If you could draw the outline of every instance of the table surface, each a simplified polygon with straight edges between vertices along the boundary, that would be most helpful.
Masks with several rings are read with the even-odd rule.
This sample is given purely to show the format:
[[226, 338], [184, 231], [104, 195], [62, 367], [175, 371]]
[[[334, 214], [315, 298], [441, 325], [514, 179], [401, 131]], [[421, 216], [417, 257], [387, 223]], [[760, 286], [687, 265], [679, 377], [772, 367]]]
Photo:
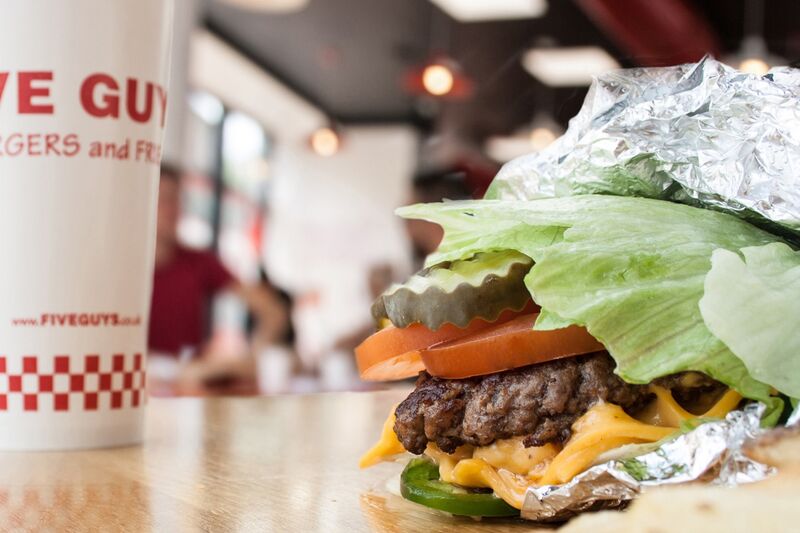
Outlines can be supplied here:
[[357, 468], [358, 457], [373, 443], [391, 406], [400, 401], [408, 391], [365, 392], [262, 398], [174, 399], [151, 399], [148, 406], [146, 443], [138, 447], [59, 453], [0, 453], [0, 530], [73, 531], [204, 531], [393, 532], [415, 531], [438, 532], [509, 531], [532, 530], [531, 525], [516, 521], [478, 521], [447, 516], [404, 500], [387, 489], [387, 483], [396, 480], [403, 465], [389, 462], [363, 471]]

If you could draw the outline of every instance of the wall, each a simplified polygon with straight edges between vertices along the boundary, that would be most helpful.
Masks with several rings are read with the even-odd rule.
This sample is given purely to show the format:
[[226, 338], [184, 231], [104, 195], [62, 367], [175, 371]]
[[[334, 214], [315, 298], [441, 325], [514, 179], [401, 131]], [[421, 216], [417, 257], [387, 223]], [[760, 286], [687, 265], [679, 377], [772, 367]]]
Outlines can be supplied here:
[[299, 346], [302, 355], [309, 359], [323, 355], [336, 340], [370, 326], [369, 308], [372, 301], [368, 283], [370, 269], [384, 265], [391, 266], [397, 280], [406, 277], [410, 268], [410, 251], [402, 221], [393, 214], [394, 209], [408, 200], [411, 177], [416, 168], [419, 139], [416, 131], [406, 126], [345, 128], [341, 151], [332, 157], [319, 157], [305, 143], [289, 142], [279, 144], [274, 164], [274, 180], [271, 198], [271, 217], [267, 230], [266, 262], [270, 276], [278, 283], [300, 297], [298, 308]]

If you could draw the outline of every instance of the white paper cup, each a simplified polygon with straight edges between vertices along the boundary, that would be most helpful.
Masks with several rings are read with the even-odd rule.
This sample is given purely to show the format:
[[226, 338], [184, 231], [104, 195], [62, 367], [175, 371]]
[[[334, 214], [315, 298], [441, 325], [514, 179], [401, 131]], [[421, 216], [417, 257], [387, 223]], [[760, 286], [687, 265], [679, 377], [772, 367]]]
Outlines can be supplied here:
[[164, 126], [172, 10], [171, 0], [3, 0], [0, 19], [0, 450], [65, 449], [122, 445], [141, 441], [145, 399], [144, 359], [152, 280], [155, 215], [162, 134]]

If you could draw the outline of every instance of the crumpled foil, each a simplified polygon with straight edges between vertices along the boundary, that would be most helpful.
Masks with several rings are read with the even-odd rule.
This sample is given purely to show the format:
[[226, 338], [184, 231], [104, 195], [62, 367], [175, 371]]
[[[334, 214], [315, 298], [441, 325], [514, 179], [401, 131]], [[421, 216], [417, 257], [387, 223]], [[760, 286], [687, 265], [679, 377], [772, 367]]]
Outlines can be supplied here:
[[567, 132], [545, 150], [513, 160], [504, 166], [488, 190], [487, 198], [520, 200], [591, 193], [640, 196], [681, 202], [727, 211], [794, 240], [800, 233], [800, 69], [777, 67], [764, 76], [742, 73], [708, 57], [697, 63], [665, 68], [638, 68], [610, 72], [595, 79], [579, 114], [571, 120]]
[[713, 484], [731, 486], [763, 480], [774, 473], [774, 468], [752, 460], [743, 453], [743, 446], [749, 440], [761, 434], [760, 419], [766, 407], [762, 404], [755, 403], [728, 414], [724, 420], [710, 421], [661, 445], [653, 451], [628, 458], [612, 460], [592, 467], [565, 484], [529, 488], [521, 513], [524, 518], [543, 522], [564, 520], [577, 513], [591, 509], [621, 507], [648, 487], [682, 483], [699, 480]]

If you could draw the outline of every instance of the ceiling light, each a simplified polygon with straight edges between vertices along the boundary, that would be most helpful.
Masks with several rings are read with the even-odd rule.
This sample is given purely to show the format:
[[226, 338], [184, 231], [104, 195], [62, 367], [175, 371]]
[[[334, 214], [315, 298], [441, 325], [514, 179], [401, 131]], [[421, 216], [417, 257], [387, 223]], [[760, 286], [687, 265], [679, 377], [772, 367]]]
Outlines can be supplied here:
[[534, 18], [542, 16], [547, 10], [547, 0], [430, 0], [437, 6], [459, 22], [470, 22], [494, 20]]
[[552, 143], [557, 137], [556, 133], [551, 129], [546, 127], [535, 127], [530, 134], [530, 146], [533, 151], [541, 151]]
[[547, 113], [539, 112], [528, 126], [519, 130], [512, 135], [504, 136], [495, 136], [488, 139], [485, 146], [486, 153], [493, 159], [501, 163], [509, 161], [518, 157], [543, 150], [555, 141], [563, 132], [562, 127]]
[[453, 72], [446, 66], [441, 64], [431, 64], [424, 68], [422, 75], [422, 82], [426, 91], [435, 96], [442, 96], [448, 94], [453, 88], [455, 80]]
[[585, 86], [591, 83], [592, 77], [608, 71], [620, 68], [616, 60], [601, 48], [592, 46], [584, 47], [554, 48], [536, 48], [528, 50], [523, 56], [522, 63], [525, 69], [544, 84], [557, 87], [566, 86]]
[[544, 127], [538, 127], [519, 131], [513, 135], [503, 136], [493, 136], [488, 139], [485, 146], [485, 151], [491, 158], [500, 163], [504, 163], [521, 156], [541, 151], [555, 141], [558, 136], [556, 132]]
[[505, 163], [521, 156], [531, 153], [531, 146], [530, 139], [525, 135], [516, 134], [507, 136], [492, 136], [486, 142], [484, 149], [487, 155], [499, 163]]
[[761, 76], [767, 73], [772, 66], [786, 64], [786, 60], [780, 57], [770, 54], [766, 43], [762, 37], [758, 35], [750, 35], [745, 37], [739, 50], [735, 53], [725, 57], [723, 61], [743, 72]]
[[[406, 73], [404, 80], [405, 89], [412, 95], [430, 95], [449, 100], [458, 100], [468, 98], [473, 92], [474, 83], [465, 73], [457, 61], [447, 55], [438, 55], [430, 58], [425, 64], [409, 69]], [[430, 103], [430, 99], [420, 99], [426, 101]]]
[[259, 11], [277, 13], [287, 13], [299, 11], [306, 7], [310, 0], [223, 0], [223, 2], [237, 7], [253, 11]]
[[762, 59], [758, 58], [749, 58], [744, 60], [740, 63], [738, 68], [742, 71], [748, 73], [759, 75], [764, 75], [769, 71], [770, 67], [768, 63]]
[[768, 72], [772, 66], [786, 65], [786, 59], [770, 54], [767, 44], [764, 38], [764, 2], [760, 0], [745, 0], [743, 22], [743, 29], [744, 37], [738, 51], [723, 58], [724, 62], [746, 73], [762, 76]]
[[311, 135], [310, 144], [313, 151], [317, 154], [324, 157], [329, 157], [334, 155], [339, 151], [340, 145], [340, 139], [338, 134], [332, 129], [328, 127], [323, 127], [318, 129]]

